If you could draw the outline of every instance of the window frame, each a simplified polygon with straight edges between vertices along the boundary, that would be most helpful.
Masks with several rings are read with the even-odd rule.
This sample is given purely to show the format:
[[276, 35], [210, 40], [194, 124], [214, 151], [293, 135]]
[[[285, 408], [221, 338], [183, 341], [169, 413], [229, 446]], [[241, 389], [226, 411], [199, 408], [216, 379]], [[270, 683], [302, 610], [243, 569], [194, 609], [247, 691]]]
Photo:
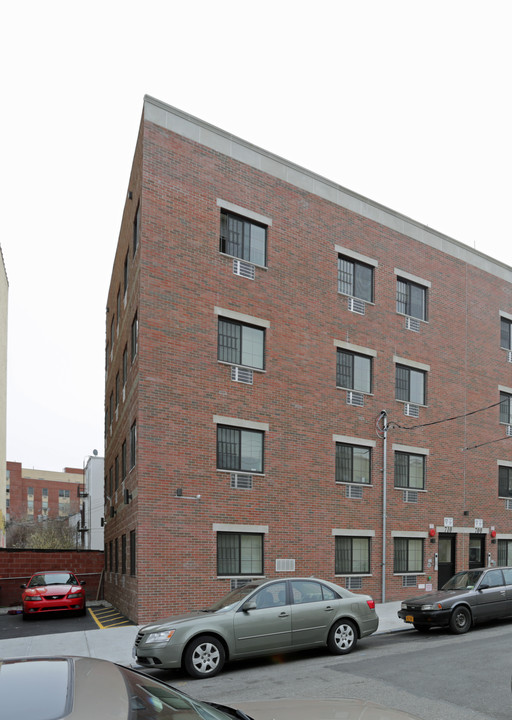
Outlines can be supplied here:
[[[412, 317], [424, 322], [428, 322], [428, 286], [397, 273], [396, 282], [396, 312], [407, 317]], [[412, 291], [422, 290], [422, 314], [418, 315], [414, 309], [414, 299], [411, 297]], [[405, 286], [405, 290], [400, 288], [400, 282]], [[403, 300], [400, 295], [405, 296]]]
[[[264, 474], [265, 462], [265, 431], [261, 430], [222, 423], [218, 423], [216, 427], [216, 464], [217, 470], [254, 474]], [[242, 443], [244, 436], [259, 436], [261, 439], [261, 456], [259, 460], [260, 469], [253, 469], [242, 467], [243, 456], [242, 455]], [[220, 439], [220, 435], [223, 430], [229, 430], [238, 433], [237, 445], [238, 447], [236, 456], [221, 451], [220, 447], [222, 442], [227, 443], [229, 441]], [[237, 467], [232, 467], [221, 465], [221, 458], [230, 456], [238, 459]]]
[[[512, 466], [510, 466], [499, 464], [498, 467], [498, 498], [512, 498]], [[505, 490], [505, 485], [509, 486], [507, 490]]]
[[[374, 279], [375, 267], [371, 264], [359, 260], [339, 252], [338, 255], [338, 272], [337, 276], [338, 282], [338, 292], [343, 295], [356, 298], [372, 304], [374, 303]], [[358, 287], [360, 287], [359, 276], [365, 271], [370, 271], [370, 282], [369, 295], [362, 293]], [[350, 283], [343, 279], [343, 275], [348, 273], [343, 267], [344, 262], [352, 267]], [[350, 293], [343, 289], [344, 283], [346, 285], [350, 284]]]
[[[216, 536], [216, 566], [217, 576], [222, 577], [238, 577], [242, 576], [255, 577], [263, 576], [265, 564], [264, 559], [264, 533], [237, 531], [217, 531]], [[257, 571], [253, 569], [252, 564], [250, 570], [243, 570], [242, 567], [244, 561], [243, 556], [242, 540], [249, 537], [253, 538], [257, 537], [260, 541], [260, 569]], [[222, 562], [237, 561], [237, 571], [225, 570], [221, 566], [221, 556], [220, 552], [219, 541], [228, 536], [238, 539], [237, 550], [238, 554], [236, 558], [222, 558]]]
[[138, 313], [136, 312], [133, 319], [131, 327], [131, 362], [133, 363], [138, 353]]
[[[422, 453], [417, 453], [405, 450], [394, 450], [394, 485], [395, 489], [403, 490], [404, 489], [421, 491], [426, 489], [426, 455]], [[414, 458], [421, 458], [422, 462], [422, 486], [418, 487], [410, 484], [411, 474], [411, 460]], [[400, 457], [409, 459], [406, 465], [404, 463], [404, 469], [406, 469], [406, 484], [398, 484], [398, 478], [400, 474], [397, 461]]]
[[[362, 353], [349, 350], [341, 347], [337, 347], [336, 364], [336, 387], [372, 395], [373, 389], [373, 356]], [[362, 359], [368, 361], [368, 378], [364, 378], [368, 380], [368, 389], [355, 386], [355, 376], [356, 378], [355, 366], [357, 359]], [[350, 358], [351, 362], [350, 371], [350, 384], [344, 384], [341, 370], [343, 366], [341, 361], [342, 357]]]
[[[253, 324], [233, 319], [219, 314], [217, 326], [217, 353], [218, 361], [223, 363], [250, 368], [256, 370], [265, 370], [266, 328]], [[257, 331], [261, 333], [261, 356], [262, 360], [261, 365], [254, 365], [243, 362], [244, 346], [244, 329], [248, 329]], [[239, 348], [226, 348], [226, 346], [221, 344], [221, 337], [228, 337], [225, 333], [221, 333], [221, 328], [222, 324], [229, 325], [240, 328], [240, 334], [239, 338], [234, 338], [239, 344]], [[223, 347], [227, 351], [238, 352], [238, 362], [221, 356], [221, 351]], [[245, 343], [249, 342], [247, 337]]]
[[[502, 315], [500, 317], [500, 347], [509, 351], [512, 351], [512, 320]], [[504, 341], [504, 335], [508, 335], [508, 338]]]
[[137, 422], [138, 421], [134, 420], [130, 428], [130, 471], [135, 467], [137, 460]]
[[[371, 574], [371, 537], [367, 535], [337, 535], [335, 538], [335, 575], [367, 575]], [[366, 541], [366, 548], [365, 552], [366, 570], [354, 569], [354, 541]], [[350, 553], [350, 569], [338, 564], [341, 560], [342, 548], [337, 547], [350, 540], [349, 555]]]
[[136, 575], [136, 529], [130, 530], [130, 576], [135, 577]]
[[[360, 486], [371, 486], [372, 482], [372, 446], [346, 442], [336, 441], [335, 448], [335, 484], [346, 484]], [[354, 479], [355, 468], [354, 457], [354, 449], [365, 451], [368, 455], [368, 481], [364, 481], [359, 479]], [[341, 449], [346, 448], [351, 449], [350, 458], [350, 467], [352, 480], [343, 479], [342, 470], [342, 466], [343, 458], [340, 457]]]
[[[423, 406], [427, 405], [427, 371], [422, 369], [396, 362], [395, 365], [395, 399], [398, 401]], [[422, 400], [421, 402], [411, 398], [411, 391], [412, 387], [411, 382], [411, 373], [415, 373], [422, 376], [423, 381]], [[399, 397], [400, 391], [398, 375], [399, 375], [399, 371], [407, 371], [407, 387], [406, 387], [408, 398]]]
[[[404, 575], [409, 574], [421, 574], [424, 572], [425, 552], [425, 544], [423, 538], [415, 537], [394, 536], [393, 559], [393, 570], [394, 574]], [[421, 568], [410, 566], [412, 552], [410, 552], [412, 543], [419, 543], [421, 548]], [[406, 551], [407, 556], [406, 560], [407, 566], [406, 568], [401, 567], [400, 563], [402, 559], [398, 555], [398, 546], [402, 544], [406, 545], [407, 550]]]
[[[267, 267], [268, 225], [262, 222], [225, 208], [221, 207], [220, 212], [220, 222], [219, 251], [223, 254], [242, 260], [261, 267]], [[253, 227], [264, 230], [263, 251], [263, 262], [257, 257], [258, 253], [257, 243], [256, 239], [251, 238]], [[229, 226], [230, 221], [243, 223], [240, 242], [231, 239], [230, 234], [233, 234]], [[237, 245], [241, 246], [240, 252], [235, 252]]]
[[512, 425], [512, 394], [509, 393], [503, 390], [500, 390], [499, 417], [500, 424]]

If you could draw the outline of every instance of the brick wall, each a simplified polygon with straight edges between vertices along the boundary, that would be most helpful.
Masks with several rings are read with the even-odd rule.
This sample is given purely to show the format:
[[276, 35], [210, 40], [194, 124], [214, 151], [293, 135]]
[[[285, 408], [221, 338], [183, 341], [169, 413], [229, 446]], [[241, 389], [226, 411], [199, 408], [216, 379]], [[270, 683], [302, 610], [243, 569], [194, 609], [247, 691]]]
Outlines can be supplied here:
[[[5, 607], [20, 603], [21, 597], [20, 585], [27, 582], [31, 575], [36, 572], [46, 570], [65, 570], [73, 572], [81, 580], [86, 580], [86, 599], [91, 600], [97, 599], [104, 565], [104, 553], [99, 551], [72, 551], [0, 549], [0, 607]], [[103, 599], [103, 587], [100, 587], [99, 599]]]
[[[499, 343], [499, 311], [512, 312], [512, 282], [470, 263], [436, 246], [421, 242], [276, 177], [148, 122], [142, 125], [129, 187], [134, 195], [126, 204], [107, 305], [113, 309], [122, 282], [125, 253], [130, 252], [130, 291], [123, 307], [106, 382], [106, 399], [111, 394], [136, 311], [139, 322], [138, 355], [129, 369], [125, 398], [107, 433], [105, 469], [113, 466], [135, 418], [138, 430], [137, 462], [124, 481], [134, 496], [130, 505], [122, 503], [121, 488], [112, 500], [116, 515], [108, 520], [105, 541], [114, 543], [137, 528], [137, 576], [108, 565], [106, 597], [138, 623], [205, 604], [229, 590], [230, 579], [217, 576], [215, 523], [266, 527], [264, 576], [275, 577], [275, 559], [294, 558], [297, 575], [314, 575], [346, 584], [334, 571], [334, 530], [371, 531], [371, 571], [362, 578], [362, 590], [380, 600], [382, 588], [383, 441], [376, 431], [376, 420], [384, 408], [392, 425], [388, 435], [386, 569], [387, 601], [404, 598], [403, 575], [393, 572], [393, 538], [398, 534], [424, 537], [424, 569], [417, 582], [436, 584], [435, 558], [438, 531], [451, 516], [456, 528], [456, 569], [467, 566], [475, 519], [483, 519], [486, 560], [497, 561], [497, 546], [489, 540], [492, 527], [502, 539], [512, 538], [512, 516], [497, 492], [497, 460], [512, 460], [512, 442], [506, 442], [497, 407], [463, 418], [466, 412], [498, 403], [498, 385], [512, 387], [512, 367]], [[228, 366], [217, 361], [217, 307], [267, 320], [265, 372], [255, 374], [252, 386], [230, 381]], [[266, 424], [264, 476], [255, 476], [252, 491], [230, 489], [229, 473], [216, 470], [216, 415]], [[268, 268], [256, 267], [254, 282], [233, 274], [233, 259], [219, 253], [220, 199], [273, 219], [268, 231]], [[364, 317], [349, 311], [346, 296], [337, 293], [337, 245], [376, 260], [375, 302], [367, 305]], [[346, 498], [346, 486], [334, 482], [335, 435], [374, 441], [371, 485], [363, 488], [363, 499]], [[373, 388], [362, 407], [347, 406], [346, 392], [336, 387], [336, 340], [373, 349]], [[404, 502], [403, 490], [394, 487], [393, 445], [427, 449], [427, 482], [416, 503]], [[406, 329], [403, 315], [396, 312], [397, 269], [428, 281], [429, 317], [417, 333]], [[395, 399], [395, 358], [428, 365], [426, 403], [417, 419], [404, 416], [404, 405]], [[142, 237], [135, 258], [130, 250], [134, 212], [141, 197]], [[177, 487], [187, 496], [201, 495], [200, 501], [176, 498]], [[430, 524], [437, 530], [434, 544], [427, 541]]]

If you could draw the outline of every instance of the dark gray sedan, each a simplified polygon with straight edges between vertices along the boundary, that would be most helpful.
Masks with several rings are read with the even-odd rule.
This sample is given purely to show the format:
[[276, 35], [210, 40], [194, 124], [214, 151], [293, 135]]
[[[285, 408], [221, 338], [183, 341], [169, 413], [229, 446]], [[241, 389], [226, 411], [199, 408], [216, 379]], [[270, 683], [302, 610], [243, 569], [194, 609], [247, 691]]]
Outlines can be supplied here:
[[171, 669], [183, 667], [191, 676], [198, 678], [211, 677], [220, 671], [226, 660], [289, 652], [316, 647], [326, 647], [335, 654], [345, 654], [353, 651], [358, 639], [377, 631], [378, 620], [373, 599], [369, 595], [357, 594], [330, 582], [311, 578], [291, 578], [267, 581], [263, 580], [251, 582], [233, 591], [212, 606], [189, 614], [171, 617], [144, 627], [137, 633], [133, 654], [139, 665]]
[[467, 632], [474, 624], [512, 616], [512, 567], [496, 567], [464, 570], [455, 575], [438, 591], [417, 596], [403, 601], [397, 615], [406, 622], [412, 624], [416, 630], [423, 632], [432, 627], [449, 627], [452, 632], [459, 634]]

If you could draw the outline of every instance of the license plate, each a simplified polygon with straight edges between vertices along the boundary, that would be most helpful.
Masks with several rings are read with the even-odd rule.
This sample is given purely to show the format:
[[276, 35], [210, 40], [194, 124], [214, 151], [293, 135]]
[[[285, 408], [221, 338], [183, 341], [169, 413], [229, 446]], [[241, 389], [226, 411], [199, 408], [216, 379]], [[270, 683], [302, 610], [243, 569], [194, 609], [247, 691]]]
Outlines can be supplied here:
[[414, 616], [410, 615], [406, 615], [405, 620], [407, 622], [413, 623], [414, 621]]

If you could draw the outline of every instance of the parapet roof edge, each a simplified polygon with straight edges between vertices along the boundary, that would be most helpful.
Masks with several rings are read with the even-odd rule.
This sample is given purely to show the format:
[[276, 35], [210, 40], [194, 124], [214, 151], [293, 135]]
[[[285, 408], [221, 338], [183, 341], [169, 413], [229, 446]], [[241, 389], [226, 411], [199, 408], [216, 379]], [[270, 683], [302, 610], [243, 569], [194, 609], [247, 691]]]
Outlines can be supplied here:
[[501, 278], [512, 283], [512, 267], [507, 264], [406, 216], [344, 187], [296, 164], [261, 148], [213, 125], [150, 96], [144, 95], [144, 119], [264, 172], [367, 218]]
[[7, 284], [8, 287], [9, 285], [9, 280], [8, 278], [6, 265], [1, 244], [0, 245], [0, 260], [1, 260], [4, 271]]

